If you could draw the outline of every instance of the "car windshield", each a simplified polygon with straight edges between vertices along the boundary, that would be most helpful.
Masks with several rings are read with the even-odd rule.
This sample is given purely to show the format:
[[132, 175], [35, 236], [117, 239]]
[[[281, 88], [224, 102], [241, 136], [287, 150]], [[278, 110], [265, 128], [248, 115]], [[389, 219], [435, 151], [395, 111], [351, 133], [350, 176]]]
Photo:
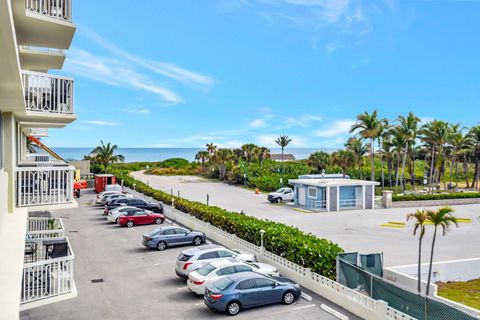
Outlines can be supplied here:
[[178, 260], [181, 261], [187, 261], [193, 256], [191, 255], [187, 255], [182, 253], [178, 256]]
[[283, 193], [285, 189], [283, 188], [281, 188], [277, 190], [276, 193]]
[[250, 263], [246, 263], [249, 265], [257, 269], [260, 269], [260, 266], [256, 265], [258, 264]]
[[216, 269], [215, 267], [210, 264], [208, 264], [202, 267], [197, 270], [197, 273], [203, 276], [205, 276], [209, 274], [214, 270]]
[[222, 291], [226, 289], [231, 285], [235, 282], [234, 281], [228, 277], [224, 277], [222, 278], [221, 278], [215, 282], [214, 281], [213, 286]]

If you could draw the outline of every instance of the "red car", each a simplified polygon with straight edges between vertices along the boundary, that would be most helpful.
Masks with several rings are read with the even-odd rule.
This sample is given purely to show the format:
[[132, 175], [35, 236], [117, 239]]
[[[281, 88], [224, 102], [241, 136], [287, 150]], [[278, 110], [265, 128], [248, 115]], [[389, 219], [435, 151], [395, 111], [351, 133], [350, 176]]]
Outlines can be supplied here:
[[129, 211], [128, 213], [118, 218], [118, 224], [122, 226], [133, 227], [134, 225], [151, 224], [160, 224], [164, 222], [165, 218], [162, 214], [156, 213], [151, 212], [146, 210], [139, 209], [137, 210]]

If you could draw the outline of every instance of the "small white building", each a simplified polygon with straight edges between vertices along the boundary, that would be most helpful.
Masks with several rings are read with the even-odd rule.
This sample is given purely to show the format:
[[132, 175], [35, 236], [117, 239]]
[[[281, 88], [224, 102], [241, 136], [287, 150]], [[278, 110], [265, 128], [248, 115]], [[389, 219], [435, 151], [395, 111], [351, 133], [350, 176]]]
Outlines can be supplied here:
[[345, 178], [340, 178], [324, 177], [322, 178], [302, 178], [289, 180], [289, 184], [293, 186], [295, 191], [294, 201], [295, 205], [309, 209], [321, 211], [333, 211], [357, 209], [374, 209], [375, 186], [380, 184], [375, 181], [360, 180]]

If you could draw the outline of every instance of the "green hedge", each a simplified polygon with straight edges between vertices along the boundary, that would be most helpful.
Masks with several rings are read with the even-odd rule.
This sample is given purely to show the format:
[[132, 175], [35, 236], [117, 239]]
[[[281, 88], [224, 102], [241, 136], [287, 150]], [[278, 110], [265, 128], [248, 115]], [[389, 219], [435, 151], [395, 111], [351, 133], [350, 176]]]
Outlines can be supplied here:
[[466, 192], [462, 193], [456, 192], [458, 193], [433, 194], [422, 194], [400, 195], [401, 196], [393, 195], [392, 197], [392, 201], [407, 201], [428, 200], [452, 199], [475, 198], [480, 198], [480, 193], [476, 192], [474, 193], [470, 192]]
[[212, 225], [252, 243], [260, 246], [260, 229], [265, 230], [264, 241], [266, 250], [283, 257], [299, 265], [310, 268], [316, 272], [332, 279], [336, 276], [335, 265], [337, 255], [344, 251], [339, 246], [328, 240], [319, 238], [314, 235], [305, 233], [297, 228], [267, 220], [261, 220], [250, 216], [242, 215], [217, 207], [176, 197], [164, 192], [152, 188], [142, 182], [131, 177], [127, 170], [118, 170], [114, 172], [118, 180], [123, 180], [124, 185], [131, 187], [134, 183], [138, 191], [159, 201], [169, 204], [174, 198], [176, 208]]

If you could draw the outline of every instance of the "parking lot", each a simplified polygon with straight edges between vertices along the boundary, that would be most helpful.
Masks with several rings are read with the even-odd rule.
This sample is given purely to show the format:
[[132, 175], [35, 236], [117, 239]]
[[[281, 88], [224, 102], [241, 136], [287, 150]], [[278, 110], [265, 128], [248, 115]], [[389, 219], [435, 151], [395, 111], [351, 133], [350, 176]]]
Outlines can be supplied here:
[[[204, 305], [202, 297], [194, 296], [187, 288], [186, 283], [175, 275], [174, 269], [176, 258], [185, 247], [169, 248], [162, 252], [147, 249], [141, 244], [142, 234], [156, 227], [152, 225], [125, 228], [108, 222], [102, 214], [103, 208], [91, 205], [95, 195], [91, 190], [83, 193], [79, 201], [79, 207], [75, 209], [52, 211], [52, 216], [62, 218], [75, 255], [75, 281], [79, 297], [26, 311], [21, 313], [21, 320], [34, 319], [158, 319], [196, 319], [227, 318], [227, 315], [212, 312]], [[358, 318], [319, 296], [307, 292], [313, 297], [312, 302], [301, 298], [289, 307], [279, 304], [242, 311], [236, 318], [241, 319], [261, 318], [266, 319], [338, 319], [320, 308], [323, 303], [353, 319]]]

